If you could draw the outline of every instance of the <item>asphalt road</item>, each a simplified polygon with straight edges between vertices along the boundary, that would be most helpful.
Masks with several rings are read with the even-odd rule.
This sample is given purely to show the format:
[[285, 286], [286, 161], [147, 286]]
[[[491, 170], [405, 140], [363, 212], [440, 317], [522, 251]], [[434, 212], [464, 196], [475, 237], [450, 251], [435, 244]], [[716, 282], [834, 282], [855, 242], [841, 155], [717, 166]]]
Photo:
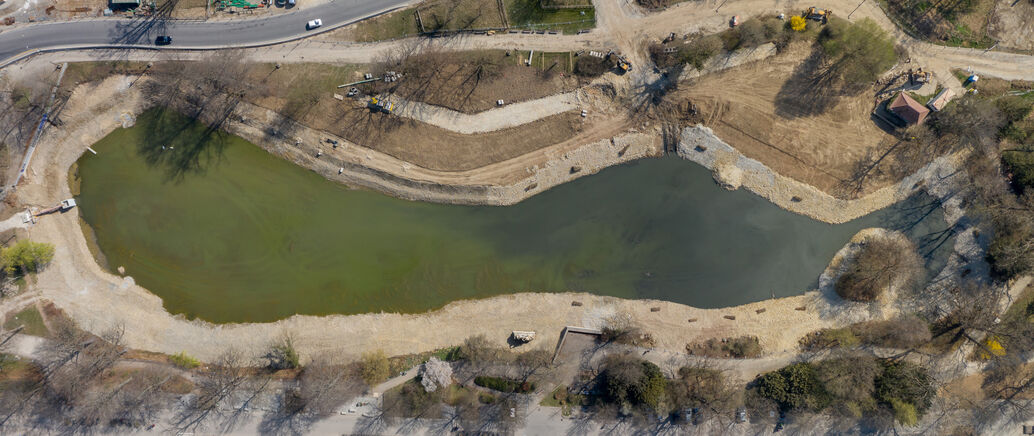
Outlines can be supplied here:
[[[138, 45], [153, 46], [155, 37], [162, 35], [172, 36], [173, 40], [169, 48], [213, 48], [255, 45], [301, 37], [356, 21], [407, 4], [412, 0], [334, 0], [326, 4], [265, 18], [202, 22], [194, 21], [163, 20], [151, 18], [125, 19], [105, 19], [44, 23], [15, 28], [0, 33], [0, 63], [29, 50], [55, 48], [73, 45], [106, 45], [123, 46]], [[316, 18], [322, 19], [323, 27], [314, 31], [306, 30], [306, 22]]]

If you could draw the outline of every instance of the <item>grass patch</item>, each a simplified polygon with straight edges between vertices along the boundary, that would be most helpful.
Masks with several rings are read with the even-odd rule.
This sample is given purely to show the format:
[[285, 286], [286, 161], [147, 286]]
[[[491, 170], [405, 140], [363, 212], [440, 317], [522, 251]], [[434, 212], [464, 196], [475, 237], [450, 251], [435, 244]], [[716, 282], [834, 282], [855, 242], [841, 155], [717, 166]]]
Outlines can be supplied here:
[[19, 312], [13, 315], [8, 316], [4, 324], [4, 329], [9, 331], [24, 325], [23, 333], [29, 335], [41, 337], [47, 337], [49, 333], [42, 316], [35, 305], [30, 305]]
[[389, 369], [392, 377], [404, 371], [426, 362], [432, 357], [436, 357], [440, 360], [449, 362], [456, 361], [460, 359], [459, 351], [460, 347], [457, 346], [453, 347], [447, 347], [427, 352], [421, 353], [390, 357], [389, 359]]
[[913, 92], [909, 92], [908, 94], [919, 103], [925, 106], [929, 101], [939, 93], [940, 93], [943, 88], [939, 85], [932, 94], [926, 95], [921, 95], [917, 93]]
[[754, 336], [741, 336], [743, 337], [717, 339], [712, 338], [700, 343], [689, 344], [685, 347], [689, 354], [694, 355], [718, 358], [755, 358], [761, 356], [762, 350], [758, 338]]
[[356, 24], [352, 31], [352, 35], [356, 41], [363, 42], [371, 42], [387, 40], [411, 36], [419, 34], [419, 28], [416, 17], [416, 8], [410, 8], [362, 21]]
[[33, 371], [33, 366], [31, 360], [22, 358], [12, 354], [0, 353], [0, 382], [22, 378], [27, 374]]
[[184, 353], [185, 352], [181, 352], [169, 356], [169, 361], [173, 364], [183, 369], [187, 369], [188, 370], [196, 368], [200, 366], [201, 362], [197, 359]]
[[18, 356], [4, 353], [0, 353], [0, 393], [29, 388], [36, 382], [42, 378], [41, 368], [36, 365], [29, 359], [24, 359]]
[[528, 382], [521, 382], [500, 377], [482, 376], [477, 376], [474, 381], [476, 385], [502, 392], [509, 393], [529, 393], [535, 391], [535, 384]]
[[580, 407], [588, 404], [587, 397], [579, 394], [571, 393], [566, 385], [559, 385], [548, 395], [543, 398], [539, 405], [546, 407], [560, 407], [562, 416], [571, 416], [572, 408], [576, 406]]
[[444, 390], [442, 399], [444, 403], [453, 406], [461, 403], [465, 399], [470, 397], [473, 393], [470, 389], [455, 383], [451, 384]]
[[595, 27], [595, 11], [594, 7], [555, 9], [546, 9], [542, 8], [539, 0], [505, 0], [510, 28], [528, 29], [533, 30], [561, 31], [566, 34], [576, 33], [579, 31]]
[[147, 69], [147, 62], [125, 61], [99, 61], [97, 62], [81, 62], [69, 63], [66, 69], [61, 86], [62, 90], [70, 91], [80, 84], [103, 79], [113, 75], [136, 75], [143, 74]]
[[906, 32], [923, 39], [949, 46], [967, 47], [985, 49], [994, 45], [995, 41], [989, 36], [987, 25], [996, 0], [963, 0], [952, 2], [935, 2], [928, 0], [879, 0], [879, 4], [893, 21]]

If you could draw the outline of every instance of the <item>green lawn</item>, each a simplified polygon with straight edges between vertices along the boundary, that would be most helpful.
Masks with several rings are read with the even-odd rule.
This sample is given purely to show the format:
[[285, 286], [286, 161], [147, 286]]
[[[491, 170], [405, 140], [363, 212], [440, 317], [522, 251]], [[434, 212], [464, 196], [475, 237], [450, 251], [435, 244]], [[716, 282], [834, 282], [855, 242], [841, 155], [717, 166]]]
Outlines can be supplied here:
[[[442, 0], [423, 3], [417, 6], [357, 23], [352, 31], [352, 37], [359, 42], [372, 42], [420, 35], [422, 22], [424, 31], [450, 31], [470, 29], [505, 28], [496, 0]], [[583, 7], [556, 9], [543, 9], [538, 0], [504, 0], [509, 27], [513, 29], [559, 31], [570, 34], [595, 27], [595, 10], [587, 0], [554, 0], [559, 3], [570, 5], [587, 5]], [[416, 16], [419, 10], [419, 22]]]
[[915, 92], [909, 92], [908, 94], [919, 103], [925, 106], [931, 99], [941, 92], [942, 89], [939, 85], [932, 94], [926, 95], [921, 95]]
[[49, 332], [44, 323], [42, 316], [37, 309], [35, 305], [30, 305], [21, 311], [7, 318], [4, 324], [4, 330], [12, 330], [20, 326], [24, 326], [22, 333], [34, 336], [44, 337], [48, 336]]
[[357, 41], [364, 42], [372, 42], [412, 36], [419, 34], [419, 29], [416, 19], [416, 8], [410, 8], [382, 16], [365, 20], [356, 24], [352, 34]]
[[505, 0], [510, 27], [516, 29], [545, 30], [549, 31], [558, 30], [568, 34], [595, 27], [595, 11], [593, 7], [562, 9], [543, 9], [538, 0]]

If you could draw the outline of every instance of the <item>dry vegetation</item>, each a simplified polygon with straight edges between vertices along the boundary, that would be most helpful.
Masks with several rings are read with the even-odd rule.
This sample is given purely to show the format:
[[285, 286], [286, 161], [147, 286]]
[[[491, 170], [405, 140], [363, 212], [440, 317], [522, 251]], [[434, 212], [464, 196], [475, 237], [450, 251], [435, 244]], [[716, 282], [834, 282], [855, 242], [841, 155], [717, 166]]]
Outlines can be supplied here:
[[838, 295], [847, 300], [866, 302], [874, 301], [891, 289], [908, 292], [920, 284], [920, 279], [923, 273], [923, 263], [913, 244], [905, 238], [893, 237], [871, 237], [862, 242], [857, 254], [849, 262], [847, 269], [837, 280], [834, 287]]
[[[472, 169], [511, 158], [571, 139], [583, 131], [583, 120], [574, 112], [550, 116], [525, 126], [476, 135], [465, 135], [391, 115], [369, 111], [364, 95], [394, 95], [459, 111], [473, 113], [496, 107], [496, 99], [514, 103], [576, 89], [587, 81], [571, 74], [571, 53], [538, 53], [531, 67], [519, 63], [528, 54], [519, 52], [481, 51], [443, 56], [438, 53], [416, 53], [408, 50], [394, 53], [378, 65], [246, 64], [240, 54], [228, 53], [196, 62], [147, 64], [120, 62], [70, 64], [63, 88], [71, 90], [77, 84], [100, 79], [115, 74], [144, 74], [143, 89], [156, 105], [173, 107], [189, 116], [207, 122], [215, 132], [240, 102], [247, 102], [275, 111], [288, 119], [347, 139], [355, 143], [431, 169], [450, 171]], [[403, 79], [390, 83], [381, 81], [356, 86], [363, 92], [355, 98], [335, 99], [334, 94], [345, 94], [348, 89], [338, 89], [338, 85], [359, 80], [366, 71], [379, 75], [386, 71], [402, 72]], [[281, 140], [289, 137], [291, 125], [268, 125], [267, 134]], [[183, 168], [189, 168], [196, 157], [183, 155]]]
[[920, 0], [880, 0], [893, 19], [908, 31], [924, 38], [955, 46], [983, 48], [989, 47], [995, 43], [988, 34], [988, 26], [991, 21], [996, 0], [960, 0], [956, 1]]
[[392, 83], [378, 82], [367, 90], [372, 94], [388, 92], [405, 98], [468, 113], [476, 113], [496, 107], [496, 101], [501, 99], [509, 103], [531, 100], [575, 89], [584, 83], [571, 75], [571, 53], [557, 53], [537, 54], [531, 67], [523, 64], [529, 53], [491, 50], [456, 53], [444, 53], [424, 50], [416, 54], [411, 47], [391, 54], [373, 70], [375, 74], [385, 71], [403, 72], [403, 79]]
[[[278, 70], [268, 65], [259, 65], [249, 71], [249, 83], [259, 87], [268, 86], [263, 92], [249, 91], [244, 100], [272, 110], [310, 127], [337, 135], [355, 143], [430, 169], [450, 171], [472, 169], [511, 158], [567, 140], [582, 131], [583, 122], [577, 113], [565, 113], [545, 118], [524, 126], [476, 135], [465, 135], [414, 121], [371, 111], [366, 106], [366, 100], [347, 98], [342, 102], [333, 98], [337, 85], [357, 78], [358, 68], [354, 66], [332, 67], [313, 65], [285, 66]], [[530, 99], [573, 88], [579, 82], [569, 77], [551, 76], [536, 69], [518, 66], [501, 52], [478, 52], [456, 58], [459, 63], [445, 62], [443, 56], [419, 55], [412, 60], [396, 58], [374, 69], [375, 74], [390, 69], [403, 73], [403, 79], [392, 84], [381, 82], [359, 87], [365, 92], [378, 94], [387, 92], [410, 99], [460, 110], [474, 112], [494, 107], [496, 98], [512, 102]]]

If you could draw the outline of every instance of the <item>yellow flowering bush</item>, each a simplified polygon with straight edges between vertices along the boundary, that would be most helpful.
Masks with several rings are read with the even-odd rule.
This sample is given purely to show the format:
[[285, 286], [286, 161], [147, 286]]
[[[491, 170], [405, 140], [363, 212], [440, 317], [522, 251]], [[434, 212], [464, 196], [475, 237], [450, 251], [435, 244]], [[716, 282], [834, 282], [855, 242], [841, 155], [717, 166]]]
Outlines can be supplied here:
[[806, 30], [806, 22], [805, 18], [798, 16], [794, 16], [790, 18], [789, 23], [792, 30], [799, 32]]

